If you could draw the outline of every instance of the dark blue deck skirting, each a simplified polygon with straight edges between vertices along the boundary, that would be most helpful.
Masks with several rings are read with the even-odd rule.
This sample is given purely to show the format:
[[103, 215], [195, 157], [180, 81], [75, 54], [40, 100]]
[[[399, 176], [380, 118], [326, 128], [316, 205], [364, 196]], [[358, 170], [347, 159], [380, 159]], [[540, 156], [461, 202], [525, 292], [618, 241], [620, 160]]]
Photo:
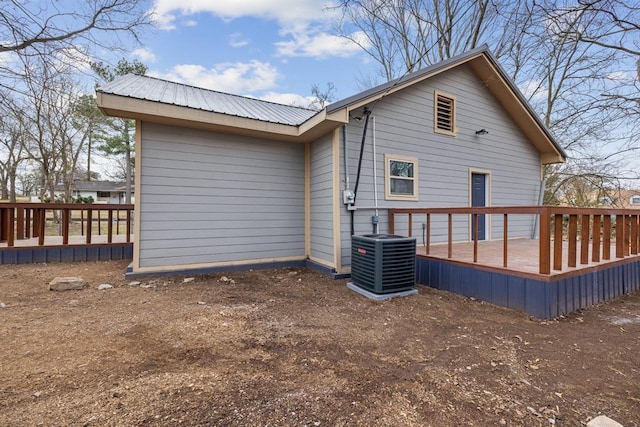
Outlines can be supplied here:
[[45, 263], [74, 262], [101, 261], [133, 259], [133, 243], [113, 243], [115, 244], [83, 245], [51, 246], [33, 247], [24, 247], [4, 248], [0, 249], [0, 265], [5, 264], [22, 264]]
[[583, 308], [616, 298], [625, 294], [640, 290], [640, 259], [636, 258], [627, 262], [617, 263], [609, 267], [603, 265], [595, 269], [587, 269], [568, 275], [560, 275], [557, 280], [551, 276], [538, 279], [500, 271], [490, 271], [470, 266], [430, 258], [416, 257], [416, 281], [421, 284], [474, 298], [498, 305], [525, 312], [541, 319], [547, 319], [567, 314]]

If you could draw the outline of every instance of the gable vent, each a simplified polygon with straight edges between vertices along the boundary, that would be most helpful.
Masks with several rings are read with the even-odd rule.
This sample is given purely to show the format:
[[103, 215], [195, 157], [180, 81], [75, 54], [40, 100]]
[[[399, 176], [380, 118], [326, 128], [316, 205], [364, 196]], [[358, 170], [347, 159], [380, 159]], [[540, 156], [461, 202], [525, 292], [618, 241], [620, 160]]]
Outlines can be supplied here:
[[455, 129], [454, 118], [454, 99], [440, 94], [436, 93], [436, 130], [441, 132], [453, 134]]

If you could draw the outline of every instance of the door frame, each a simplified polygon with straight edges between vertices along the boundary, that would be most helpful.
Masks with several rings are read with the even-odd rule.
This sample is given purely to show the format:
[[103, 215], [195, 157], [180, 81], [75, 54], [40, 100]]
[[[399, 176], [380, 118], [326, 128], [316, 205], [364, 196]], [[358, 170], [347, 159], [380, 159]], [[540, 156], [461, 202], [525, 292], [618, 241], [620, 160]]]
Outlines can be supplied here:
[[[487, 169], [469, 168], [468, 171], [468, 206], [472, 207], [473, 185], [472, 178], [474, 174], [485, 175], [485, 206], [490, 208], [492, 197], [492, 171]], [[492, 240], [490, 231], [492, 228], [491, 223], [492, 215], [485, 216], [485, 241]], [[472, 219], [471, 215], [468, 220], [468, 230], [471, 241], [472, 239]]]

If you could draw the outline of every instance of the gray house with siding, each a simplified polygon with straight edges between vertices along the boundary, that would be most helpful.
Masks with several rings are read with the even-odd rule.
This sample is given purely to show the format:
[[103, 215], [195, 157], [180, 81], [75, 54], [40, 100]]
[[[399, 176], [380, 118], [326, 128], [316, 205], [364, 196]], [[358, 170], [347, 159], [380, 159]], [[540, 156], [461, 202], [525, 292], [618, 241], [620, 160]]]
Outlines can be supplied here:
[[[349, 273], [351, 235], [388, 231], [386, 211], [390, 208], [526, 205], [538, 205], [543, 165], [565, 161], [565, 154], [485, 46], [329, 105], [321, 111], [277, 104], [137, 75], [127, 75], [97, 89], [98, 106], [105, 114], [136, 119], [135, 235], [132, 273], [139, 274], [178, 271], [209, 271], [279, 265], [311, 265], [336, 275]], [[530, 237], [535, 222], [525, 218], [509, 226], [510, 237]], [[501, 238], [502, 226], [488, 219], [478, 227], [481, 239]], [[468, 220], [454, 223], [455, 240], [468, 240], [472, 229]], [[432, 242], [447, 238], [434, 234]]]

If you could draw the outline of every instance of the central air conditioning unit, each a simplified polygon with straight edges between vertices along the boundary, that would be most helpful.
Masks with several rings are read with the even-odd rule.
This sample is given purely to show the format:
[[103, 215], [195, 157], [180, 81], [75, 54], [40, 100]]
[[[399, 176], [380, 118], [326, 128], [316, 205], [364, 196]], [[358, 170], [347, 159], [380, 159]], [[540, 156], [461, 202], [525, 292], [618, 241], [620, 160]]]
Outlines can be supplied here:
[[368, 235], [352, 236], [351, 267], [351, 280], [354, 285], [371, 292], [378, 294], [385, 294], [412, 290], [415, 286], [416, 239], [412, 237], [406, 237], [395, 235], [372, 234]]

